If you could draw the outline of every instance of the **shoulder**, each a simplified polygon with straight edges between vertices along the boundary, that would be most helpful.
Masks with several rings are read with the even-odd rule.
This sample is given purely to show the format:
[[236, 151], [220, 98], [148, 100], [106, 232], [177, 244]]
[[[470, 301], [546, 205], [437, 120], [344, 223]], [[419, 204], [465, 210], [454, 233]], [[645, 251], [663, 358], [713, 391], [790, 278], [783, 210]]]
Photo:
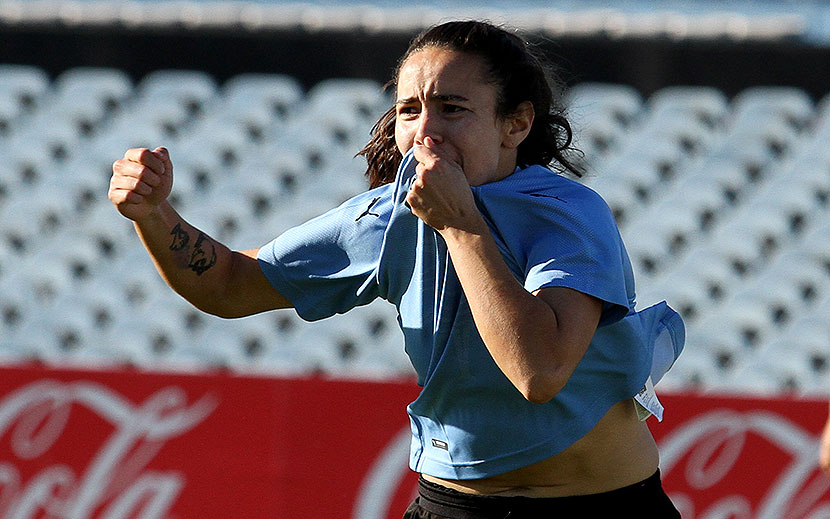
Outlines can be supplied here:
[[532, 166], [524, 170], [524, 188], [530, 196], [541, 198], [550, 198], [570, 205], [571, 210], [585, 209], [590, 210], [604, 210], [609, 207], [600, 194], [584, 184], [556, 173], [547, 168], [540, 166]]
[[336, 220], [344, 222], [356, 222], [362, 225], [370, 222], [387, 221], [394, 204], [393, 196], [394, 186], [388, 184], [366, 191], [352, 197], [318, 217], [313, 219], [309, 223], [319, 220]]
[[494, 213], [508, 213], [525, 220], [556, 222], [571, 222], [591, 228], [597, 227], [609, 229], [616, 228], [614, 217], [607, 203], [596, 191], [581, 183], [558, 174], [545, 167], [537, 165], [519, 169], [512, 175], [498, 182], [482, 186], [477, 194], [482, 205], [490, 207]]

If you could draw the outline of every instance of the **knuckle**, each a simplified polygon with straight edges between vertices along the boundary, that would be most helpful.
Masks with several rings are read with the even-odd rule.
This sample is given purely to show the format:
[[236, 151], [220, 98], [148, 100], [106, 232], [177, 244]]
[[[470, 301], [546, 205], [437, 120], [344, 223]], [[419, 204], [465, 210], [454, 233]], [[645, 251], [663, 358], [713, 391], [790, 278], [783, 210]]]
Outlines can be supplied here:
[[141, 166], [137, 171], [136, 178], [136, 182], [143, 181], [149, 176], [153, 174], [152, 170], [150, 170], [148, 166]]

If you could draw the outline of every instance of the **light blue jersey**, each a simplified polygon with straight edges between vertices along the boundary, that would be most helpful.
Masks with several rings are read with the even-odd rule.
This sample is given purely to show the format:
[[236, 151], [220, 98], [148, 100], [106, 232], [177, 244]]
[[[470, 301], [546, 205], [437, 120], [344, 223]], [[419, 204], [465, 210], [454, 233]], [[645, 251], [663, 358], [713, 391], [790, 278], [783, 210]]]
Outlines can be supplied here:
[[[634, 313], [634, 282], [631, 266], [611, 212], [600, 196], [580, 183], [566, 179], [539, 165], [520, 169], [503, 180], [471, 188], [478, 207], [491, 230], [508, 268], [530, 293], [544, 287], [565, 286], [601, 299], [604, 303], [600, 325], [586, 353], [562, 391], [546, 404], [529, 403], [498, 368], [480, 338], [442, 237], [412, 214], [404, 202], [417, 165], [411, 152], [404, 157], [395, 182], [358, 195], [337, 208], [281, 235], [259, 251], [260, 267], [276, 289], [293, 303], [300, 317], [315, 321], [382, 297], [396, 305], [407, 351], [423, 388], [418, 398], [407, 407], [413, 432], [410, 465], [413, 470], [446, 479], [472, 479], [492, 476], [538, 462], [561, 452], [587, 433], [616, 402], [636, 396], [651, 374], [655, 383], [683, 348], [684, 328], [679, 316], [664, 303]], [[662, 336], [665, 349], [654, 355], [656, 337]]]

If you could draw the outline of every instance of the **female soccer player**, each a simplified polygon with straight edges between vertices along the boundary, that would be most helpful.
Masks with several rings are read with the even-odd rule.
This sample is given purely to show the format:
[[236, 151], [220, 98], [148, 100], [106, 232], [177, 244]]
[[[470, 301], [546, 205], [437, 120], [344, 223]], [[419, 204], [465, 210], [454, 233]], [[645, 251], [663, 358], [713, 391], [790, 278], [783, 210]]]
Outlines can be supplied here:
[[405, 518], [502, 518], [635, 516], [645, 518], [680, 517], [661, 487], [656, 446], [634, 397], [658, 414], [643, 396], [674, 360], [683, 346], [683, 321], [664, 303], [635, 313], [633, 272], [611, 212], [597, 193], [550, 170], [548, 165], [575, 171], [565, 155], [572, 136], [542, 64], [525, 41], [510, 32], [485, 22], [442, 23], [418, 36], [402, 58], [395, 77], [397, 103], [378, 122], [365, 150], [371, 189], [255, 250], [233, 252], [185, 222], [167, 201], [172, 185], [172, 164], [165, 148], [130, 150], [114, 165], [109, 197], [124, 217], [130, 218], [164, 278], [171, 287], [200, 309], [224, 317], [235, 317], [292, 306], [303, 318], [315, 321], [382, 297], [397, 306], [406, 347], [423, 390], [407, 408], [412, 426], [411, 468], [420, 473], [419, 494]]

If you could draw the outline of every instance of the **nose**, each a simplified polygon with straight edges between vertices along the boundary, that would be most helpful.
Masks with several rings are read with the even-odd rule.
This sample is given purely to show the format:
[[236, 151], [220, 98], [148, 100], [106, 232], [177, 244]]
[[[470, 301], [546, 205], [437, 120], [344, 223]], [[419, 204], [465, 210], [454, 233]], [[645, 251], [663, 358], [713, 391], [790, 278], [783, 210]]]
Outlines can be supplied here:
[[429, 137], [437, 143], [442, 142], [442, 138], [439, 118], [434, 113], [424, 108], [419, 116], [414, 140], [416, 145], [423, 145], [425, 137]]

